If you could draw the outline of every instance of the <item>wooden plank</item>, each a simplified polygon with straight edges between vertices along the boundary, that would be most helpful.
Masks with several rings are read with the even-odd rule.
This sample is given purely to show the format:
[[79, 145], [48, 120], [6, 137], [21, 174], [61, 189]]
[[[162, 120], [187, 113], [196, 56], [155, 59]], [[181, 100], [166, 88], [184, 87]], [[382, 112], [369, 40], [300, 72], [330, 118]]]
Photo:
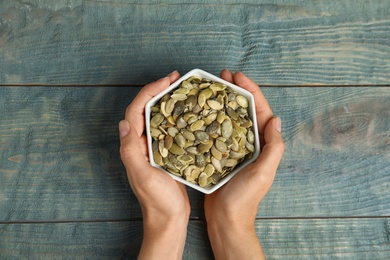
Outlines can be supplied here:
[[[257, 220], [256, 225], [256, 230], [261, 241], [267, 259], [331, 259], [335, 258], [348, 259], [390, 259], [390, 242], [389, 238], [390, 220], [386, 219], [339, 219]], [[40, 223], [0, 225], [0, 253], [3, 259], [19, 258], [46, 259], [60, 258], [65, 259], [136, 259], [142, 239], [142, 225], [140, 221], [97, 223], [92, 222], [68, 223]], [[202, 221], [191, 221], [188, 228], [186, 244], [183, 259], [213, 259], [211, 248], [207, 237], [206, 224]]]
[[[1, 87], [0, 92], [0, 187], [0, 221], [98, 219], [107, 220], [141, 218], [138, 202], [131, 191], [118, 154], [119, 146], [117, 124], [123, 117], [125, 109], [140, 88], [128, 87]], [[390, 178], [390, 115], [390, 88], [355, 88], [351, 87], [329, 88], [262, 88], [276, 114], [282, 118], [286, 150], [272, 189], [263, 202], [257, 217], [390, 216], [390, 196], [389, 192]], [[203, 219], [203, 194], [188, 188], [192, 206], [191, 219]]]
[[389, 219], [317, 219], [315, 220], [279, 220], [257, 221], [257, 232], [265, 252], [267, 259], [334, 259], [338, 258], [343, 259], [388, 259], [390, 255], [389, 230]]
[[183, 73], [197, 67], [217, 74], [224, 67], [234, 70], [242, 70], [259, 82], [270, 85], [357, 84], [389, 84], [390, 75], [390, 2], [385, 0], [307, 1], [303, 3], [297, 0], [283, 1], [225, 1], [221, 4], [216, 4], [212, 1], [197, 1], [192, 3], [178, 0], [167, 5], [155, 0], [145, 2], [120, 0], [113, 1], [81, 0], [67, 1], [29, 0], [21, 2], [6, 0], [0, 2], [0, 84], [144, 84], [173, 70], [177, 69]]
[[[272, 189], [262, 206], [268, 208], [276, 208], [282, 215], [291, 216], [303, 215], [308, 216], [341, 216], [346, 215], [365, 216], [370, 215], [374, 216], [384, 215], [389, 216], [390, 212], [388, 202], [390, 198], [389, 190], [390, 180], [390, 117], [389, 88], [316, 88], [291, 90], [285, 89], [266, 89], [265, 92], [274, 113], [283, 119], [283, 133], [286, 145], [286, 149]], [[260, 215], [273, 216], [274, 213], [260, 211]], [[383, 197], [383, 204], [374, 202], [378, 197]]]

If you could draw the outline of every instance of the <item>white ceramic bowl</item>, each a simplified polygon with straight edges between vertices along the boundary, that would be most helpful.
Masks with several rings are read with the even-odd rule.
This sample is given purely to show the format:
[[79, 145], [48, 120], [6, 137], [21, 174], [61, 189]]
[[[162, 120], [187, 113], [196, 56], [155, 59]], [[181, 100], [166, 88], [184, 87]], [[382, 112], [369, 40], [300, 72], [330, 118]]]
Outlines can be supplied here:
[[[176, 180], [197, 190], [206, 194], [212, 193], [225, 184], [237, 174], [241, 169], [250, 164], [258, 158], [260, 151], [260, 143], [259, 139], [255, 107], [255, 102], [252, 94], [244, 89], [222, 79], [200, 69], [193, 69], [168, 87], [168, 88], [163, 91], [150, 100], [146, 105], [145, 110], [145, 118], [148, 147], [149, 159], [151, 165], [164, 171]], [[196, 76], [225, 84], [229, 87], [247, 98], [249, 102], [248, 111], [249, 117], [253, 123], [253, 130], [255, 134], [255, 143], [254, 141], [255, 151], [251, 159], [244, 161], [235, 167], [233, 171], [223, 178], [216, 184], [209, 187], [200, 187], [199, 185], [186, 181], [184, 178], [173, 175], [160, 166], [155, 163], [153, 158], [152, 145], [153, 140], [150, 134], [151, 107], [157, 104], [160, 99], [166, 94], [177, 88], [181, 82], [192, 76]]]

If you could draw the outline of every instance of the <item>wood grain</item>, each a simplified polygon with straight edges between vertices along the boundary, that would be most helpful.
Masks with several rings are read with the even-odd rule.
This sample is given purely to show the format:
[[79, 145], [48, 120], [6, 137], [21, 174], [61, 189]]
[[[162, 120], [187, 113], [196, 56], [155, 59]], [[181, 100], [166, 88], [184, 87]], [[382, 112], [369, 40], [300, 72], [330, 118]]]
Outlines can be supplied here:
[[[263, 201], [257, 215], [256, 230], [268, 259], [390, 259], [390, 16], [390, 2], [386, 0], [305, 1], [299, 0], [225, 0], [217, 2], [206, 0], [177, 0], [166, 3], [159, 0], [72, 0], [68, 1], [34, 0], [15, 1], [2, 0], [0, 7], [0, 259], [136, 259], [142, 240], [142, 218], [139, 205], [130, 188], [118, 154], [119, 145], [117, 124], [123, 117], [125, 109], [143, 85], [176, 70], [184, 73], [193, 68], [201, 68], [217, 75], [222, 68], [243, 71], [260, 84], [267, 86], [263, 90], [275, 114], [282, 118], [286, 150], [271, 190]], [[202, 194], [188, 187], [192, 209], [183, 259], [213, 259], [204, 219]]]
[[[108, 220], [141, 219], [141, 213], [138, 204], [128, 184], [125, 172], [120, 161], [118, 152], [119, 146], [117, 124], [123, 117], [124, 111], [140, 88], [129, 87], [1, 87], [0, 92], [0, 198], [0, 221], [57, 220]], [[272, 189], [263, 202], [258, 214], [258, 218], [282, 217], [390, 216], [390, 196], [389, 192], [390, 178], [390, 115], [390, 88], [355, 88], [351, 87], [301, 88], [263, 88], [264, 92], [276, 115], [282, 118], [286, 150]], [[204, 219], [203, 208], [203, 195], [189, 188], [192, 207], [191, 219]]]
[[333, 85], [390, 84], [390, 3], [385, 0], [309, 1], [223, 1], [219, 4], [209, 1], [175, 1], [169, 4], [151, 0], [145, 2], [120, 0], [100, 1], [95, 0], [59, 1], [38, 0], [16, 1], [6, 0], [0, 2], [0, 84], [79, 84], [145, 84], [176, 69], [183, 73], [195, 68], [200, 68], [216, 74], [224, 67], [234, 70], [241, 70], [257, 81], [269, 85]]
[[[256, 230], [268, 259], [386, 259], [390, 257], [389, 218], [369, 219], [360, 219], [272, 220], [256, 220]], [[142, 224], [138, 221], [129, 221], [127, 222], [113, 222], [45, 223], [35, 223], [0, 225], [0, 253], [3, 259], [27, 258], [36, 259], [136, 259], [142, 239]], [[207, 237], [206, 224], [202, 221], [190, 221], [183, 259], [213, 259], [212, 251]]]

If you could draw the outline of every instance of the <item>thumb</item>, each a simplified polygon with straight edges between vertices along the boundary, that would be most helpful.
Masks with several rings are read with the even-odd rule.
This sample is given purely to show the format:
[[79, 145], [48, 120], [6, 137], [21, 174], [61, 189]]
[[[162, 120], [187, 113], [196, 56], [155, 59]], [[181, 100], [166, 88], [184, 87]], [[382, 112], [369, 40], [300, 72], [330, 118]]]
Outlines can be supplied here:
[[120, 145], [120, 154], [122, 161], [124, 165], [127, 170], [131, 170], [131, 169], [135, 170], [144, 168], [147, 162], [143, 153], [140, 146], [140, 138], [137, 133], [136, 128], [132, 126], [127, 120], [123, 120], [119, 122]]
[[[237, 180], [241, 180], [245, 187], [245, 195], [250, 200], [260, 202], [271, 187], [273, 183], [277, 169], [284, 151], [284, 145], [281, 133], [281, 122], [280, 118], [271, 118], [268, 122], [264, 130], [264, 134], [265, 144], [259, 157], [254, 163], [245, 168], [241, 176], [244, 178], [237, 178]], [[252, 200], [257, 197], [260, 201]]]
[[281, 133], [281, 118], [272, 118], [267, 124], [265, 128], [264, 134], [265, 144], [259, 157], [258, 162], [262, 168], [274, 173], [276, 172], [284, 151], [284, 144], [283, 139]]

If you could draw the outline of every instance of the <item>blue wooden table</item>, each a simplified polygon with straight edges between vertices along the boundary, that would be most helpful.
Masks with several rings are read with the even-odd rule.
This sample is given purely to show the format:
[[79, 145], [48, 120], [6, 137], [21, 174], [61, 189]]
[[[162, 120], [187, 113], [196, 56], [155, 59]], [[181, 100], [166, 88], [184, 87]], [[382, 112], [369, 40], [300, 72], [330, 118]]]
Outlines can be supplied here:
[[[273, 1], [261, 0], [237, 1], [177, 0], [166, 3], [156, 0], [77, 0], [65, 1], [33, 0], [19, 1], [3, 0], [0, 4], [0, 259], [136, 259], [142, 239], [142, 217], [139, 205], [129, 186], [118, 152], [119, 146], [117, 123], [123, 118], [125, 109], [143, 85], [176, 70], [183, 74], [196, 67], [217, 74], [224, 68], [242, 71], [259, 83], [275, 114], [282, 118], [286, 150], [272, 188], [262, 203], [256, 219], [256, 229], [268, 259], [390, 259], [390, 2], [385, 0], [305, 1], [295, 0]], [[203, 194], [188, 188], [192, 208], [183, 259], [214, 259], [207, 236], [203, 207]]]

